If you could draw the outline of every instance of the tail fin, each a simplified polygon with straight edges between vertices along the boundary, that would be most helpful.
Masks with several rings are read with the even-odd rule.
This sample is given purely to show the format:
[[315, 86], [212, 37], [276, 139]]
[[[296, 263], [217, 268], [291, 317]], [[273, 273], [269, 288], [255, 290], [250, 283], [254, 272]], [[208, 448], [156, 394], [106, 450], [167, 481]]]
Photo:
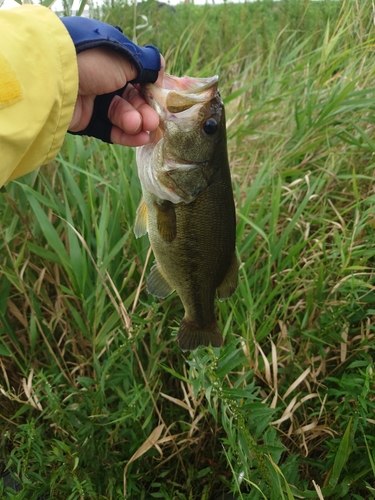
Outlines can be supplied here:
[[184, 318], [181, 322], [177, 337], [177, 341], [179, 346], [182, 351], [194, 350], [200, 346], [207, 346], [211, 344], [214, 347], [221, 347], [223, 344], [223, 339], [218, 325], [216, 321], [204, 327], [199, 326], [199, 325]]

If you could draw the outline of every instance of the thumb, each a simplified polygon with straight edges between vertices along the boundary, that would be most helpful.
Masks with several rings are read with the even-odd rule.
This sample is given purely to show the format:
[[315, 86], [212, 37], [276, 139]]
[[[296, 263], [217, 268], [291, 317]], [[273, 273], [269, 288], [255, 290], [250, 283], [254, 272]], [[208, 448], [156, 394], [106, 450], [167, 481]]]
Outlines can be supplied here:
[[127, 82], [133, 80], [137, 75], [137, 71], [125, 57], [110, 49], [100, 48], [94, 48], [85, 50], [77, 55], [79, 78], [79, 95], [84, 96], [90, 95], [95, 96], [110, 93], [124, 87]]

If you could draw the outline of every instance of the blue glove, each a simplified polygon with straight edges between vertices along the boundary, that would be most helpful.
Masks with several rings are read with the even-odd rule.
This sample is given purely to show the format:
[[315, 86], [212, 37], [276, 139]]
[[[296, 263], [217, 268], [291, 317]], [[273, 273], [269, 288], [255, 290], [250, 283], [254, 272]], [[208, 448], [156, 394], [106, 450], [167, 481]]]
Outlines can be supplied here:
[[[157, 80], [159, 71], [161, 69], [160, 54], [157, 48], [152, 45], [147, 45], [144, 47], [140, 47], [124, 36], [120, 28], [116, 28], [97, 20], [75, 16], [73, 17], [62, 17], [61, 19], [68, 31], [75, 45], [77, 54], [87, 49], [99, 47], [108, 47], [124, 55], [136, 68], [138, 73], [136, 78], [129, 83], [153, 83]], [[127, 86], [112, 93], [96, 97], [94, 107], [93, 114], [89, 124], [85, 130], [73, 133], [79, 135], [89, 135], [100, 139], [106, 142], [111, 142], [110, 139], [112, 124], [108, 118], [108, 110], [112, 100], [115, 95], [121, 95]]]
[[152, 45], [147, 45], [144, 47], [139, 47], [122, 34], [121, 28], [116, 28], [97, 20], [76, 16], [71, 17], [62, 17], [61, 19], [68, 31], [75, 45], [77, 54], [87, 49], [99, 47], [106, 47], [111, 48], [121, 53], [134, 64], [138, 71], [138, 76], [130, 83], [154, 83], [158, 77], [158, 73], [161, 68], [160, 61], [160, 54], [157, 48]]

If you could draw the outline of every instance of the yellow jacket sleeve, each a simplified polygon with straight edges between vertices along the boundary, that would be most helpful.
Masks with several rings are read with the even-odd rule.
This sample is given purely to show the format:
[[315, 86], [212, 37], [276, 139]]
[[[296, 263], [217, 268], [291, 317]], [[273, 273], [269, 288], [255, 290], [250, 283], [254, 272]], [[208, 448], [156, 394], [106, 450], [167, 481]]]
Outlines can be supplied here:
[[13, 9], [0, 11], [0, 31], [1, 35], [0, 54], [0, 187], [6, 182], [29, 172], [41, 165], [49, 162], [55, 157], [61, 146], [72, 116], [78, 92], [78, 72], [75, 48], [70, 36], [64, 25], [55, 14], [45, 7], [34, 5], [24, 5]]

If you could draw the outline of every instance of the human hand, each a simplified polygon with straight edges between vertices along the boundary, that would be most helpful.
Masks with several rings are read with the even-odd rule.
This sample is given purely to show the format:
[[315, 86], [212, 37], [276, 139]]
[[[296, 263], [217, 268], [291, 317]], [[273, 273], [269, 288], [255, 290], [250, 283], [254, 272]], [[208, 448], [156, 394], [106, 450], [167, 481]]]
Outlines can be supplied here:
[[[122, 54], [110, 49], [99, 47], [85, 50], [77, 55], [79, 78], [79, 85], [78, 96], [69, 129], [72, 132], [79, 132], [84, 130], [88, 125], [93, 114], [95, 98], [100, 95], [108, 94], [122, 88], [130, 81], [134, 80], [137, 76], [137, 69]], [[149, 143], [149, 132], [156, 130], [159, 124], [159, 115], [146, 102], [141, 95], [136, 84], [128, 84], [121, 96], [117, 95], [113, 97], [108, 109], [107, 117], [113, 125], [110, 134], [111, 142], [127, 146], [140, 146]], [[161, 55], [161, 69], [155, 85], [162, 86], [164, 70], [164, 59]]]

